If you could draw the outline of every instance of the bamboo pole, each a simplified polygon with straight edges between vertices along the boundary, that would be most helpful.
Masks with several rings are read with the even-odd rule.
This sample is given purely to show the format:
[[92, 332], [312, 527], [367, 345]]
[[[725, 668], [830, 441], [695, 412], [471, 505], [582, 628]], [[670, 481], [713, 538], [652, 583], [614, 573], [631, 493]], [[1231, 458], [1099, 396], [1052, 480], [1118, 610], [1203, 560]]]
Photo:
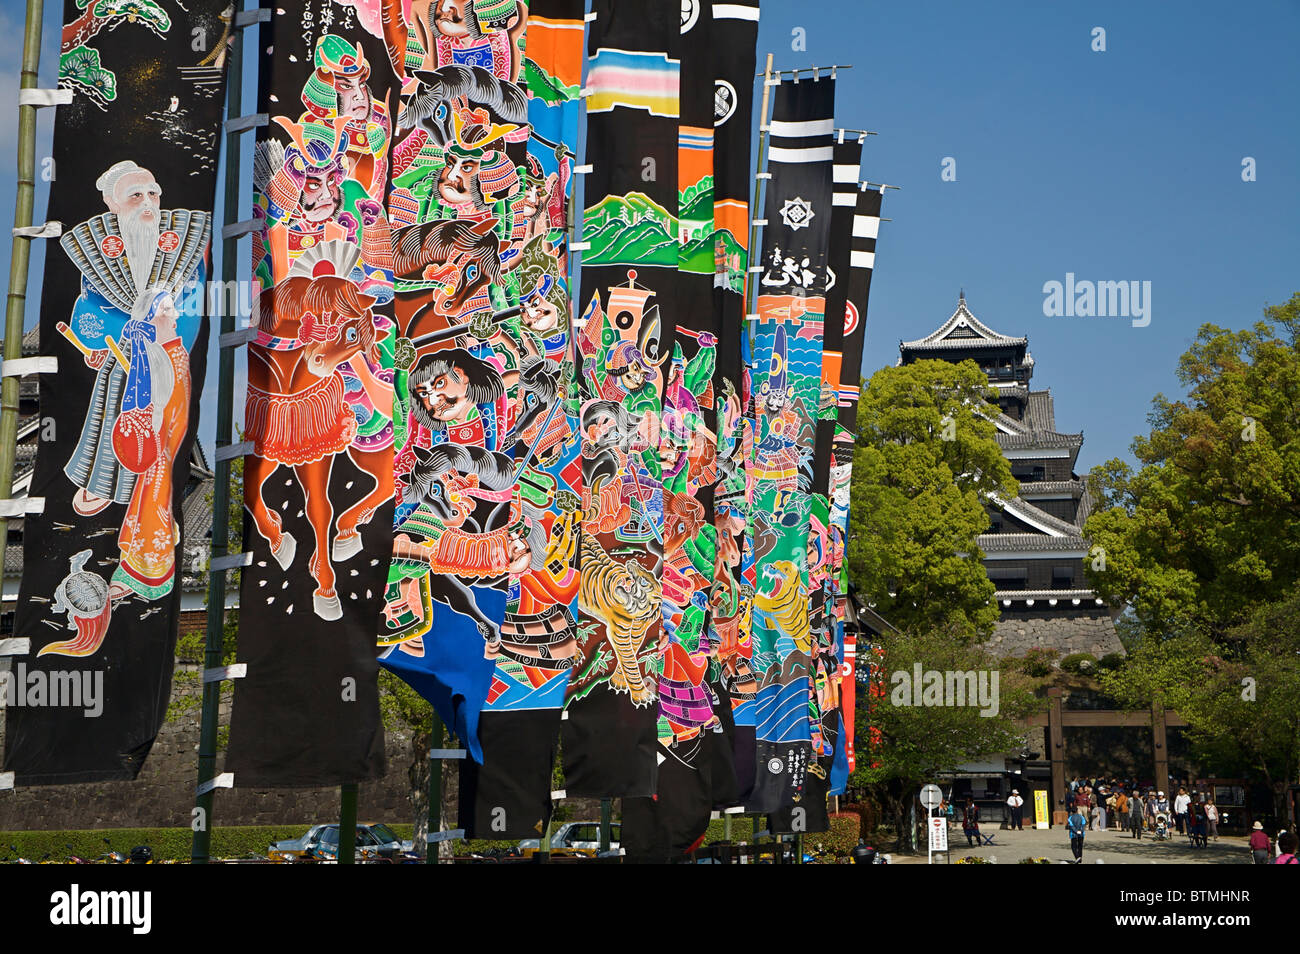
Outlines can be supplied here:
[[[21, 358], [29, 266], [31, 237], [13, 235], [9, 290], [6, 307], [3, 358], [5, 362]], [[31, 227], [34, 203], [36, 127], [37, 107], [30, 105], [19, 106], [17, 164], [18, 178], [13, 227], [20, 229]], [[21, 378], [4, 376], [0, 389], [0, 500], [11, 497], [15, 459]], [[37, 87], [43, 14], [43, 0], [27, 0], [20, 82], [20, 89], [32, 89]], [[8, 518], [0, 518], [0, 588], [4, 578], [4, 560], [8, 539]]]
[[[748, 267], [752, 267], [756, 257], [761, 258], [761, 252], [756, 248], [757, 228], [753, 223], [756, 218], [761, 218], [762, 180], [756, 176], [762, 171], [766, 155], [769, 123], [769, 113], [773, 54], [768, 52], [763, 75], [763, 93], [762, 97], [753, 203], [750, 210], [750, 228], [746, 262]], [[752, 280], [753, 271], [746, 271], [746, 283], [745, 310], [747, 316], [753, 313], [754, 302], [758, 283]], [[746, 333], [751, 335], [752, 347], [752, 330], [746, 317]]]
[[[210, 853], [214, 790], [203, 785], [215, 777], [221, 681], [203, 682], [198, 768], [198, 791], [195, 802], [196, 821], [201, 823], [192, 840], [191, 863], [207, 864]], [[223, 665], [226, 579], [226, 569], [210, 569], [206, 620], [205, 669], [217, 668]], [[214, 463], [213, 520], [211, 535], [212, 559], [227, 555], [229, 542], [229, 507], [231, 460], [218, 458]], [[231, 444], [233, 425], [234, 348], [218, 348], [218, 387], [215, 444], [218, 450]], [[223, 215], [231, 222], [238, 220], [241, 194], [239, 131], [226, 131]], [[229, 120], [242, 115], [243, 30], [233, 30], [227, 60], [226, 115]], [[238, 238], [227, 238], [222, 243], [222, 277], [225, 287], [230, 289], [238, 274]], [[227, 306], [220, 318], [220, 333], [235, 331], [235, 316]], [[232, 296], [221, 296], [224, 303]]]

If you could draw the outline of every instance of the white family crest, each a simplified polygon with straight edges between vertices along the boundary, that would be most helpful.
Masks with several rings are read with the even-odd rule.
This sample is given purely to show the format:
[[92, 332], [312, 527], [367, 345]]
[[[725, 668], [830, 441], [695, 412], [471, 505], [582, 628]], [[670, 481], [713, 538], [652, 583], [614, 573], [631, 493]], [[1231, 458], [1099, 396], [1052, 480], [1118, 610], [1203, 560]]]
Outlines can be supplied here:
[[784, 224], [792, 230], [796, 231], [807, 226], [816, 213], [813, 209], [811, 203], [797, 196], [785, 201], [780, 213]]

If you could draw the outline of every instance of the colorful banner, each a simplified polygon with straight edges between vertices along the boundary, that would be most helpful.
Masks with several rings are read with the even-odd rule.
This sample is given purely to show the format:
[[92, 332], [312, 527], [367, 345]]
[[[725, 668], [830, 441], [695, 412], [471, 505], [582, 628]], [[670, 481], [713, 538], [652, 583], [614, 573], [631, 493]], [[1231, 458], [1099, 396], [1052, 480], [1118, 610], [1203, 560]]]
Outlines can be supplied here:
[[821, 392], [817, 415], [813, 470], [813, 492], [808, 547], [810, 633], [814, 650], [809, 689], [812, 754], [797, 820], [791, 810], [774, 813], [770, 819], [772, 831], [824, 832], [830, 827], [827, 803], [831, 770], [838, 753], [842, 757], [844, 740], [840, 724], [840, 663], [842, 643], [834, 614], [843, 559], [843, 535], [835, 527], [834, 481], [842, 472], [834, 466], [833, 447], [836, 434], [844, 324], [832, 317], [844, 314], [847, 292], [851, 241], [862, 147], [858, 140], [836, 141], [833, 147], [833, 189], [827, 269], [826, 316], [823, 333]]
[[678, 121], [680, 10], [662, 3], [646, 7], [596, 0], [589, 38], [587, 157], [593, 171], [585, 180], [581, 301], [585, 303], [578, 340], [583, 472], [583, 521], [580, 554], [578, 657], [567, 690], [567, 717], [561, 724], [566, 789], [570, 794], [590, 796], [650, 796], [656, 791], [657, 654], [662, 632], [662, 578], [665, 537], [664, 470], [659, 441], [677, 320], [671, 299], [679, 261]]
[[510, 578], [500, 642], [485, 651], [494, 664], [487, 700], [480, 715], [478, 739], [484, 761], [462, 761], [459, 824], [469, 837], [522, 838], [538, 836], [550, 814], [553, 769], [565, 691], [577, 652], [578, 540], [581, 527], [581, 464], [570, 312], [568, 219], [579, 118], [584, 29], [583, 0], [535, 0], [530, 4], [523, 71], [531, 130], [511, 252], [521, 251], [518, 284], [521, 316], [506, 326], [522, 358], [511, 435], [522, 510], [510, 536]]
[[238, 655], [248, 674], [236, 681], [227, 767], [241, 787], [333, 785], [378, 777], [384, 772], [383, 734], [379, 719], [374, 627], [381, 610], [392, 539], [394, 404], [393, 242], [384, 203], [399, 86], [376, 12], [321, 0], [286, 0], [263, 26], [258, 47], [264, 51], [259, 104], [272, 120], [255, 145], [253, 212], [263, 226], [253, 237], [253, 273], [262, 290], [255, 303], [257, 335], [248, 345], [248, 387], [243, 438], [254, 446], [244, 461], [245, 548], [253, 561], [242, 573]]
[[47, 251], [40, 319], [41, 348], [59, 361], [57, 385], [52, 375], [41, 384], [40, 416], [52, 438], [40, 442], [28, 498], [44, 498], [44, 511], [26, 516], [24, 563], [13, 636], [28, 641], [26, 654], [14, 656], [11, 690], [24, 701], [7, 709], [4, 770], [14, 772], [17, 786], [135, 779], [149, 752], [168, 705], [180, 603], [181, 515], [204, 375], [209, 327], [205, 312], [215, 178], [231, 13], [226, 0], [196, 0], [189, 4], [93, 4], [66, 2], [58, 84], [73, 100], [56, 108], [49, 221], [64, 222], [62, 239]]
[[623, 798], [622, 844], [631, 860], [660, 860], [688, 849], [705, 832], [713, 805], [714, 745], [725, 740], [721, 721], [720, 668], [708, 623], [710, 588], [717, 558], [713, 500], [717, 471], [716, 404], [713, 383], [720, 330], [715, 309], [714, 162], [714, 71], [711, 53], [712, 12], [709, 4], [687, 4], [682, 7], [681, 37], [680, 112], [678, 127], [678, 274], [672, 290], [670, 314], [676, 317], [675, 341], [667, 367], [659, 441], [664, 505], [662, 592], [662, 632], [657, 663], [659, 770], [655, 797]]
[[521, 281], [537, 264], [525, 256], [525, 241], [549, 231], [551, 209], [535, 204], [537, 176], [528, 163], [529, 106], [524, 84], [527, 9], [522, 3], [494, 2], [384, 4], [384, 33], [403, 79], [403, 106], [397, 122], [390, 199], [398, 336], [394, 416], [396, 435], [393, 557], [379, 630], [382, 663], [432, 702], [475, 759], [482, 759], [477, 720], [491, 690], [497, 655], [505, 646], [503, 629], [512, 576], [521, 564], [523, 546], [540, 530], [537, 497], [521, 495], [521, 480], [544, 436], [532, 416], [520, 416], [524, 394], [533, 403], [552, 385], [522, 338]]
[[714, 137], [715, 307], [720, 330], [714, 377], [717, 441], [714, 522], [717, 531], [716, 562], [710, 593], [711, 638], [722, 671], [718, 697], [727, 703], [719, 714], [727, 744], [714, 747], [713, 791], [715, 809], [744, 804], [755, 780], [755, 716], [758, 681], [752, 668], [750, 622], [752, 599], [752, 542], [746, 535], [748, 504], [747, 473], [752, 444], [753, 418], [749, 411], [748, 329], [745, 306], [750, 218], [749, 195], [754, 183], [751, 142], [759, 6], [756, 0], [714, 5], [710, 50], [714, 71]]
[[809, 567], [815, 564], [810, 529], [815, 491], [813, 453], [822, 391], [822, 340], [832, 199], [834, 80], [787, 82], [777, 86], [770, 130], [769, 168], [772, 178], [767, 187], [752, 370], [756, 410], [750, 526], [755, 552], [752, 665], [760, 676], [756, 716], [756, 782], [747, 809], [771, 813], [803, 799], [813, 753], [810, 698], [815, 652], [810, 626]]

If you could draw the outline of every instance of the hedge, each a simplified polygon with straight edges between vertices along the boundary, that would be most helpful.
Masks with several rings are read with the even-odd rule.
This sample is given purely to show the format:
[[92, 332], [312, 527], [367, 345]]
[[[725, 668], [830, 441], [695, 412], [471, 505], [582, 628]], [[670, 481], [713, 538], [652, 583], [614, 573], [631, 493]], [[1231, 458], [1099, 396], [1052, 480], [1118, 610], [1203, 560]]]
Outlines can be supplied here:
[[[36, 862], [47, 856], [51, 861], [63, 861], [73, 854], [88, 860], [96, 860], [111, 848], [126, 855], [136, 845], [149, 845], [155, 861], [189, 861], [194, 833], [188, 828], [135, 828], [117, 829], [48, 831], [0, 831], [0, 860], [14, 860], [20, 856]], [[312, 826], [300, 825], [216, 827], [212, 837], [211, 854], [213, 858], [232, 859], [266, 856], [267, 849], [273, 842], [301, 837]], [[389, 825], [402, 840], [412, 838], [413, 825]]]

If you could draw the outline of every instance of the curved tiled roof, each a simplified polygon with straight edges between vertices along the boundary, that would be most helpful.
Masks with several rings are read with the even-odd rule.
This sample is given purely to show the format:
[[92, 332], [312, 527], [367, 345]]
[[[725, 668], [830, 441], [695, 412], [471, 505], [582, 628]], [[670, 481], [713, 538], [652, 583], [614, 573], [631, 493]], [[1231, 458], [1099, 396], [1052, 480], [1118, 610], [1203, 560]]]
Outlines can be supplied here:
[[1051, 536], [1041, 533], [988, 533], [979, 535], [977, 539], [978, 546], [987, 554], [999, 552], [1028, 550], [1049, 552], [1055, 550], [1087, 550], [1087, 543], [1075, 526], [1073, 534], [1065, 536]]
[[932, 333], [921, 339], [900, 342], [900, 351], [1011, 346], [1027, 346], [1027, 337], [1015, 338], [1000, 334], [983, 323], [970, 312], [963, 294], [959, 301], [957, 308], [949, 319]]

